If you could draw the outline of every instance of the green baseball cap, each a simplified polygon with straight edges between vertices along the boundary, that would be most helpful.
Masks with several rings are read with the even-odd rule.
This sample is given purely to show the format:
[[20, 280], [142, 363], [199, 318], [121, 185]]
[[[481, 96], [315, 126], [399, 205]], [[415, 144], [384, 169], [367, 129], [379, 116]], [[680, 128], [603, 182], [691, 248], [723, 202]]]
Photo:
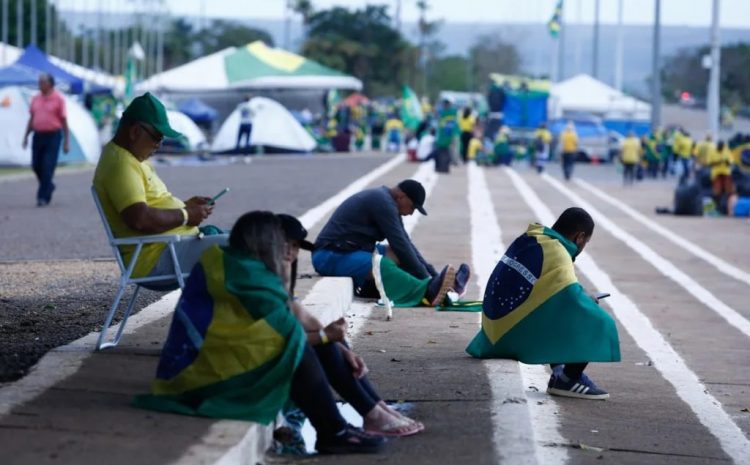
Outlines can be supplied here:
[[171, 138], [178, 138], [183, 135], [172, 128], [169, 124], [165, 107], [160, 101], [149, 92], [135, 98], [123, 112], [122, 118], [130, 121], [148, 123], [166, 137]]

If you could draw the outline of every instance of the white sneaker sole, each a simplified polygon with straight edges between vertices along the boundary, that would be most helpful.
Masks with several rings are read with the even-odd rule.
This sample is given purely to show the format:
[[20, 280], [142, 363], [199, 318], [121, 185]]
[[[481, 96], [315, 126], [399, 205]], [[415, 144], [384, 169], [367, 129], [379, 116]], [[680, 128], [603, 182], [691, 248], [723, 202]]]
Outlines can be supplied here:
[[610, 398], [609, 393], [596, 395], [590, 394], [585, 394], [577, 393], [572, 391], [559, 389], [555, 388], [547, 388], [547, 394], [565, 397], [582, 399], [593, 400], [605, 400]]

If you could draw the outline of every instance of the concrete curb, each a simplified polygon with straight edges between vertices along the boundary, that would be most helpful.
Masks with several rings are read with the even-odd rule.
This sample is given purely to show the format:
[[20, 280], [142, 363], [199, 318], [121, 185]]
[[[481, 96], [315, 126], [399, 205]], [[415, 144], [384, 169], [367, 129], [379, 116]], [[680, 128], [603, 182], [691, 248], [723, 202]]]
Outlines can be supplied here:
[[[200, 443], [190, 447], [182, 457], [173, 463], [173, 465], [252, 465], [264, 463], [266, 452], [272, 444], [273, 425], [266, 426], [254, 423], [225, 420], [216, 422], [208, 433], [200, 439]], [[304, 306], [325, 325], [345, 315], [353, 302], [353, 286], [351, 278], [333, 278], [327, 277], [319, 280], [312, 288], [303, 301]]]

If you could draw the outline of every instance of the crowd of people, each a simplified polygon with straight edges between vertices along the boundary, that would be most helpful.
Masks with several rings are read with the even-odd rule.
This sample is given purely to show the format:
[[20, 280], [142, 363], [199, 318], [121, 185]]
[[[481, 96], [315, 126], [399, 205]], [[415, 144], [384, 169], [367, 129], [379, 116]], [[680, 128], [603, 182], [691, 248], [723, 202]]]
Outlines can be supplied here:
[[[166, 233], [186, 236], [175, 247], [180, 268], [191, 270], [178, 301], [150, 393], [137, 396], [133, 403], [140, 407], [174, 413], [272, 423], [280, 413], [286, 417], [307, 416], [317, 433], [316, 450], [321, 453], [356, 453], [381, 451], [388, 438], [420, 434], [426, 427], [387, 404], [369, 378], [367, 364], [347, 343], [345, 318], [324, 325], [294, 296], [299, 250], [311, 251], [313, 267], [320, 275], [352, 277], [358, 298], [388, 298], [403, 306], [451, 306], [450, 292], [461, 298], [472, 276], [469, 264], [445, 264], [439, 272], [419, 251], [404, 228], [402, 218], [417, 212], [426, 216], [426, 191], [418, 181], [406, 179], [394, 186], [368, 189], [351, 196], [336, 209], [314, 242], [307, 241], [307, 231], [294, 216], [254, 210], [241, 216], [228, 233], [206, 223], [215, 208], [210, 198], [198, 195], [183, 201], [171, 194], [148, 160], [166, 137], [175, 135], [160, 101], [148, 93], [134, 99], [124, 111], [114, 138], [104, 147], [92, 181], [108, 222], [117, 237]], [[535, 224], [514, 243], [492, 273], [483, 304], [483, 328], [467, 349], [472, 356], [512, 358], [530, 363], [550, 363], [553, 369], [548, 388], [549, 394], [588, 399], [604, 399], [609, 396], [582, 372], [589, 361], [619, 361], [619, 345], [613, 321], [579, 285], [573, 270], [573, 261], [593, 235], [594, 223], [586, 211], [573, 208], [565, 211], [551, 229]], [[133, 270], [133, 277], [165, 274], [174, 270], [171, 254], [158, 244], [145, 244]], [[567, 328], [549, 320], [556, 331], [545, 330], [543, 320], [562, 308], [581, 308], [581, 314]], [[338, 411], [334, 391], [363, 417], [363, 428], [352, 427]], [[545, 303], [536, 298], [524, 302], [532, 290], [551, 296]], [[154, 289], [176, 288], [176, 283], [155, 282]], [[523, 321], [534, 321], [540, 331], [530, 331]], [[134, 252], [123, 245], [126, 262], [131, 260]], [[372, 254], [381, 254], [381, 260], [372, 260]]]

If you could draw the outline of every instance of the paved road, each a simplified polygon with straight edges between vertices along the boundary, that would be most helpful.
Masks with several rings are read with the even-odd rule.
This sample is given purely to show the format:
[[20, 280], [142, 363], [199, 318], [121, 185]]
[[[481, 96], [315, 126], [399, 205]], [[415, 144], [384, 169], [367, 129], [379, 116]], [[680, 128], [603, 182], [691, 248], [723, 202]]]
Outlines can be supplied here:
[[[750, 464], [750, 307], [746, 304], [750, 282], [750, 251], [744, 243], [750, 224], [743, 219], [655, 216], [654, 206], [671, 204], [673, 180], [644, 182], [632, 188], [622, 188], [620, 177], [611, 165], [577, 166], [575, 182], [561, 184], [557, 166], [550, 167], [551, 177], [541, 177], [521, 166], [517, 170], [461, 168], [437, 179], [426, 205], [430, 216], [414, 218], [413, 240], [435, 264], [473, 262], [476, 276], [487, 276], [487, 266], [533, 220], [548, 222], [566, 207], [579, 203], [593, 213], [598, 226], [585, 256], [577, 260], [578, 274], [586, 288], [612, 292], [605, 306], [618, 320], [623, 361], [616, 364], [594, 364], [588, 372], [613, 397], [606, 403], [552, 398], [543, 393], [548, 375], [545, 368], [500, 361], [481, 362], [468, 357], [463, 350], [477, 330], [477, 315], [461, 313], [437, 313], [427, 309], [397, 309], [394, 320], [386, 323], [382, 311], [357, 308], [351, 318], [360, 329], [352, 343], [369, 363], [372, 377], [386, 399], [411, 402], [414, 416], [425, 422], [428, 430], [417, 436], [394, 441], [383, 455], [372, 457], [319, 457], [315, 463], [365, 464], [386, 462], [400, 464], [464, 463], [617, 464]], [[321, 190], [314, 201], [299, 200], [299, 212], [328, 196], [385, 159], [364, 159], [343, 180], [340, 168], [327, 159], [309, 160], [309, 171], [320, 162], [326, 174], [302, 176]], [[257, 182], [273, 185], [293, 167], [280, 159], [249, 166], [258, 170]], [[373, 185], [388, 184], [425, 171], [404, 163], [374, 181]], [[189, 185], [211, 189], [215, 180], [198, 174]], [[278, 190], [277, 201], [296, 198], [291, 190]], [[311, 272], [309, 259], [301, 264], [301, 273]], [[471, 297], [479, 297], [482, 283], [479, 279]], [[142, 451], [132, 456], [151, 464]], [[153, 368], [153, 358], [142, 366]], [[276, 162], [286, 166], [273, 171]], [[190, 168], [179, 168], [182, 177]]]

